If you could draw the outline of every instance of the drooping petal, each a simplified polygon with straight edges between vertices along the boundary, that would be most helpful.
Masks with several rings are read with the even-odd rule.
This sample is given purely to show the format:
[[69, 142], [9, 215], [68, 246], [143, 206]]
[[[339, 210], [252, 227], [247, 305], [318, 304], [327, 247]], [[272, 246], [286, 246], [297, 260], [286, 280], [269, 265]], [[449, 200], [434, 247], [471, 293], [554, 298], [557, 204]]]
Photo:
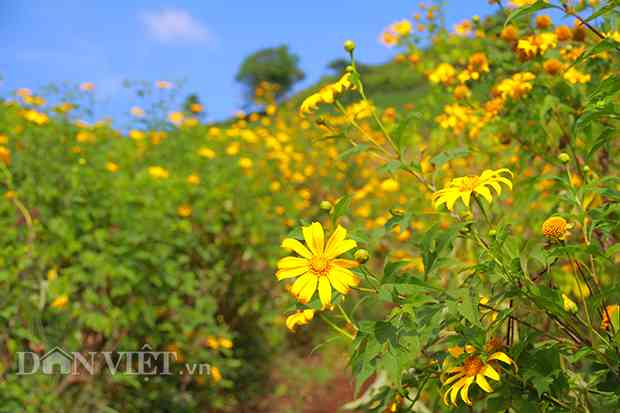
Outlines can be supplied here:
[[471, 196], [471, 192], [470, 191], [466, 191], [461, 194], [461, 198], [462, 198], [465, 205], [465, 206], [469, 208], [470, 200]]
[[442, 384], [447, 385], [451, 383], [452, 383], [458, 379], [459, 379], [464, 376], [464, 373], [459, 373], [450, 377]]
[[318, 222], [313, 222], [310, 226], [306, 226], [302, 227], [302, 232], [307, 245], [310, 250], [315, 256], [319, 255], [323, 255], [324, 247], [324, 231], [322, 225]]
[[497, 181], [493, 180], [491, 182], [490, 180], [487, 184], [492, 186], [495, 190], [497, 194], [497, 195], [501, 195], [502, 190], [501, 187], [501, 186]]
[[514, 361], [507, 355], [505, 353], [501, 352], [496, 352], [489, 357], [488, 361], [495, 360], [497, 360], [509, 365], [515, 365]]
[[456, 191], [449, 195], [449, 197], [446, 205], [448, 209], [448, 210], [453, 211], [454, 207], [454, 205], [459, 198], [461, 197], [461, 193], [457, 191]]
[[456, 401], [457, 401], [458, 394], [460, 389], [464, 386], [468, 379], [467, 377], [464, 377], [459, 380], [451, 387], [450, 396], [451, 403], [456, 406], [457, 405]]
[[475, 192], [481, 195], [490, 203], [492, 202], [492, 195], [489, 189], [484, 185], [479, 185], [474, 188], [474, 192]]
[[462, 388], [460, 392], [461, 397], [467, 405], [472, 405], [472, 403], [470, 399], [469, 398], [468, 392], [470, 387], [474, 380], [474, 377], [468, 377], [467, 380]]
[[320, 300], [323, 306], [324, 307], [328, 306], [331, 302], [332, 292], [330, 282], [328, 278], [324, 276], [319, 277], [318, 283], [318, 287]]
[[333, 248], [340, 243], [346, 238], [347, 230], [340, 225], [337, 226], [337, 227], [329, 238], [325, 247], [325, 254], [328, 255]]
[[301, 256], [305, 258], [310, 259], [312, 256], [311, 252], [300, 242], [298, 240], [291, 238], [287, 238], [282, 241], [281, 247], [286, 248], [295, 252]]
[[276, 276], [278, 280], [282, 280], [284, 279], [296, 277], [304, 274], [308, 272], [310, 270], [309, 269], [306, 265], [305, 267], [287, 268], [281, 269], [276, 272]]
[[481, 388], [486, 392], [490, 394], [493, 390], [486, 379], [483, 374], [477, 374], [476, 377], [476, 382], [480, 388]]
[[486, 365], [482, 371], [481, 374], [496, 381], [500, 381], [500, 377], [499, 375], [495, 369], [489, 365]]
[[310, 279], [304, 286], [299, 293], [297, 297], [300, 302], [304, 304], [309, 302], [314, 294], [317, 288], [318, 277], [314, 275], [311, 275]]
[[356, 241], [351, 239], [341, 241], [333, 246], [328, 252], [326, 251], [325, 255], [327, 259], [331, 259], [335, 258], [356, 247], [357, 245]]

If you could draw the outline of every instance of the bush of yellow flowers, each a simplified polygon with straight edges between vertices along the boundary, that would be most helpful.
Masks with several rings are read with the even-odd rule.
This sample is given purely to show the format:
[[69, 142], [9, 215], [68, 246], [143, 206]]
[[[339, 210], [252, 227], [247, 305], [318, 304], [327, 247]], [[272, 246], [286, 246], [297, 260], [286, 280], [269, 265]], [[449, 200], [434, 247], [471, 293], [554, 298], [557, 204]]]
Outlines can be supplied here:
[[[169, 105], [178, 87], [168, 82], [131, 84], [141, 102], [130, 109], [131, 125], [122, 131], [92, 117], [97, 85], [85, 83], [70, 94], [77, 98], [54, 106], [29, 89], [18, 89], [15, 98], [0, 102], [0, 163], [2, 188], [0, 254], [0, 411], [50, 412], [65, 411], [139, 412], [146, 411], [249, 411], [254, 398], [274, 392], [268, 376], [290, 344], [287, 338], [302, 331], [323, 340], [325, 327], [343, 342], [358, 389], [357, 398], [343, 408], [356, 411], [605, 412], [620, 410], [620, 292], [615, 284], [620, 273], [620, 187], [617, 131], [620, 115], [618, 1], [497, 1], [497, 14], [484, 18], [474, 17], [446, 30], [441, 6], [421, 4], [415, 16], [389, 25], [379, 39], [397, 50], [393, 63], [358, 71], [354, 41], [343, 44], [351, 63], [344, 72], [276, 106], [273, 85], [261, 84], [254, 93], [264, 111], [239, 115], [225, 123], [205, 123], [203, 103], [176, 110]], [[209, 375], [142, 376], [106, 374], [101, 365], [96, 374], [16, 376], [18, 352], [46, 353], [56, 347], [80, 353], [136, 351], [147, 343], [153, 350], [175, 353], [177, 371], [186, 363], [208, 363]]]
[[[427, 412], [448, 411], [493, 412], [604, 412], [620, 410], [620, 330], [617, 282], [620, 275], [620, 196], [618, 127], [620, 118], [620, 34], [617, 30], [620, 8], [618, 1], [514, 1], [510, 6], [497, 0], [498, 13], [485, 19], [477, 17], [458, 24], [452, 32], [442, 29], [441, 7], [422, 5], [420, 13], [390, 25], [380, 38], [387, 46], [401, 49], [394, 61], [408, 71], [418, 71], [433, 87], [409, 94], [411, 104], [400, 109], [378, 106], [356, 66], [354, 42], [344, 43], [351, 62], [343, 77], [313, 93], [300, 105], [300, 115], [326, 128], [325, 136], [349, 143], [341, 158], [369, 169], [360, 187], [352, 187], [321, 217], [312, 217], [281, 242], [287, 254], [277, 262], [276, 275], [296, 301], [288, 310], [288, 329], [310, 329], [322, 321], [349, 345], [350, 365], [359, 390], [364, 382], [375, 381], [346, 407], [371, 412]], [[556, 25], [547, 13], [554, 13], [573, 25]]]

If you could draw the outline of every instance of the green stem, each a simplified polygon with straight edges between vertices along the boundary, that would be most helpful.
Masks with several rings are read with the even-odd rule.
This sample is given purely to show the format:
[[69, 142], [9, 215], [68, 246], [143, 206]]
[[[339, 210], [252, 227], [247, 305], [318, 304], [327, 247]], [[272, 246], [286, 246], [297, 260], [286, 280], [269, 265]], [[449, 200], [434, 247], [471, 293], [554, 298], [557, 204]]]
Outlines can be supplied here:
[[354, 340], [354, 336], [349, 333], [343, 329], [334, 324], [333, 322], [323, 315], [321, 313], [320, 317], [323, 321], [340, 334], [349, 339], [352, 341]]

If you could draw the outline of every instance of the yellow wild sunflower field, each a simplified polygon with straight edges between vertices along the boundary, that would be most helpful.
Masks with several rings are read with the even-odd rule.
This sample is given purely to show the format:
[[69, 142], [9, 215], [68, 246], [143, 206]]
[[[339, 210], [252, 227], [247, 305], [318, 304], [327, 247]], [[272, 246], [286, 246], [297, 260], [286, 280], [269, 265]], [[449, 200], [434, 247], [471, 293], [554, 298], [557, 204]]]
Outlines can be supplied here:
[[367, 66], [355, 40], [344, 41], [339, 72], [292, 96], [280, 93], [291, 85], [261, 80], [251, 89], [252, 109], [220, 122], [205, 120], [205, 105], [191, 98], [180, 108], [168, 104], [176, 86], [169, 81], [130, 85], [142, 100], [131, 107], [129, 127], [117, 127], [105, 120], [86, 122], [79, 119], [93, 107], [97, 84], [83, 82], [68, 99], [52, 103], [38, 92], [22, 87], [0, 101], [0, 223], [0, 412], [425, 412], [620, 412], [620, 180], [620, 3], [616, 0], [490, 1], [496, 11], [445, 28], [442, 2], [420, 3], [412, 16], [390, 23], [378, 37], [394, 54], [385, 65]]

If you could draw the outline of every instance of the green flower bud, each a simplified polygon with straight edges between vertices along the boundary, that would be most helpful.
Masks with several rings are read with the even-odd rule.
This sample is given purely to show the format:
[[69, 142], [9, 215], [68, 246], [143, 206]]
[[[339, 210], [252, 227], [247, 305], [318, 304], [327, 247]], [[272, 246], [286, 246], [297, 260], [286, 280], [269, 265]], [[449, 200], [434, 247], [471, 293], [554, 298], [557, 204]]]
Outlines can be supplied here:
[[333, 207], [333, 204], [329, 201], [325, 200], [320, 203], [320, 209], [326, 211], [331, 211]]
[[569, 154], [562, 152], [564, 153], [559, 154], [558, 159], [563, 163], [568, 163], [570, 160], [571, 159]]
[[392, 216], [399, 217], [403, 216], [405, 212], [405, 210], [401, 208], [392, 208], [391, 210], [390, 208], [390, 213]]
[[344, 43], [344, 48], [346, 52], [351, 53], [353, 52], [356, 46], [354, 42], [351, 40], [346, 40]]
[[359, 263], [362, 264], [366, 263], [369, 259], [370, 258], [369, 253], [366, 249], [359, 249], [355, 252], [354, 256], [355, 260]]

